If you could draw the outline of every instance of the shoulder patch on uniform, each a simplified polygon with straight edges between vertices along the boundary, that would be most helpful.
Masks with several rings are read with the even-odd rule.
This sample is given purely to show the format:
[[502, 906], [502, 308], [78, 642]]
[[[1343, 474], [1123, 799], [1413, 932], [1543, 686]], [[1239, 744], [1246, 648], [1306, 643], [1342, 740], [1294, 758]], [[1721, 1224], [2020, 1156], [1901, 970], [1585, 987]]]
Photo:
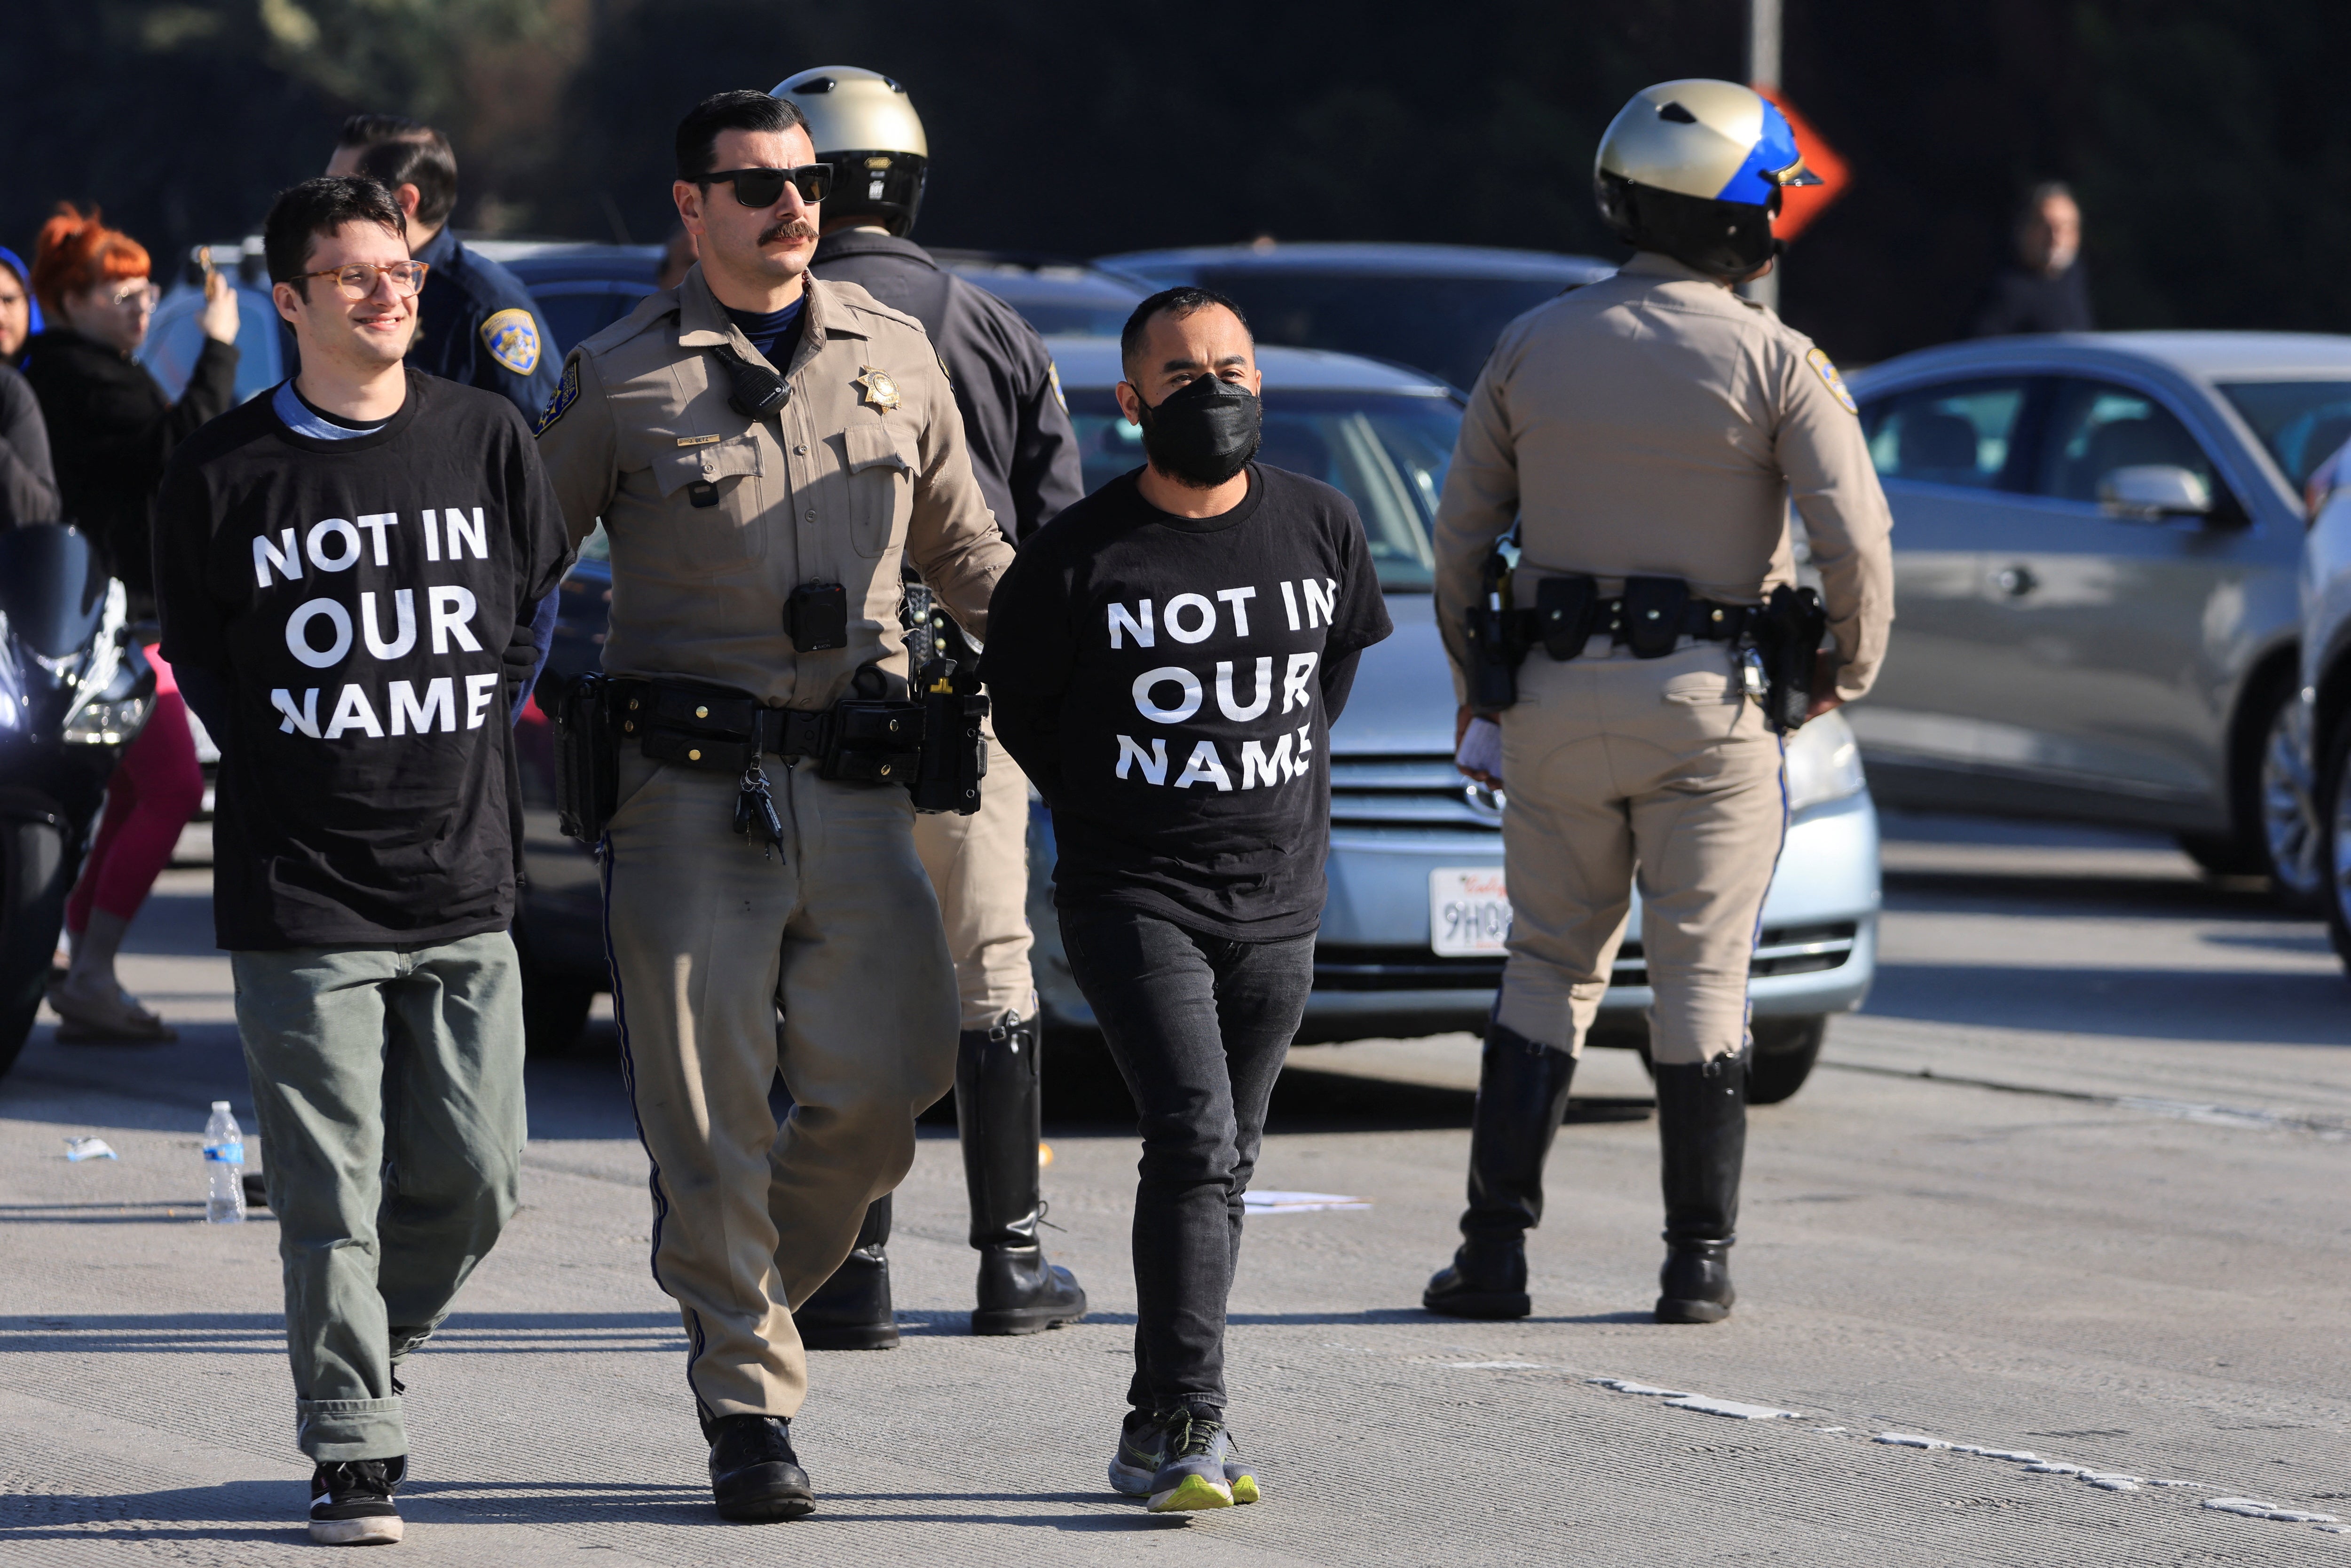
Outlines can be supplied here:
[[528, 376], [536, 371], [541, 354], [541, 337], [535, 320], [528, 309], [509, 307], [488, 315], [479, 329], [482, 340], [495, 362], [516, 375]]
[[1064, 413], [1068, 413], [1068, 407], [1062, 386], [1059, 377], [1057, 364], [1049, 359], [1048, 365], [1049, 387], [1055, 401]]
[[1849, 413], [1857, 413], [1857, 404], [1837, 369], [1823, 350], [1813, 347], [1806, 355], [1806, 362], [1811, 365], [1837, 401]]
[[557, 392], [550, 399], [534, 427], [534, 435], [541, 434], [560, 418], [577, 400], [580, 394], [580, 376], [577, 358], [567, 362], [561, 382]]

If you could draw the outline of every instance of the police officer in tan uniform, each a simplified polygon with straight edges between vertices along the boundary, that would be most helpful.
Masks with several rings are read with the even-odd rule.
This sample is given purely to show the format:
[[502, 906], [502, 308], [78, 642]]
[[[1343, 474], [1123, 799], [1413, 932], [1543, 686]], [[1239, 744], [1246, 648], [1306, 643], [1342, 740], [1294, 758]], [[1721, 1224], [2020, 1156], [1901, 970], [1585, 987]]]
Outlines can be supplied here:
[[[705, 99], [679, 127], [675, 202], [702, 258], [682, 281], [573, 350], [538, 438], [575, 542], [604, 522], [613, 579], [605, 669], [619, 740], [616, 800], [601, 839], [614, 1006], [635, 1113], [653, 1164], [654, 1276], [679, 1303], [691, 1346], [687, 1379], [705, 1433], [718, 1511], [730, 1520], [790, 1519], [814, 1505], [788, 1433], [808, 1380], [790, 1312], [842, 1262], [867, 1207], [911, 1168], [916, 1114], [948, 1091], [957, 995], [936, 901], [917, 854], [890, 703], [907, 695], [899, 571], [910, 559], [959, 623], [984, 638], [988, 594], [1012, 556], [974, 480], [947, 382], [919, 325], [854, 287], [807, 277], [828, 182], [794, 107], [758, 91]], [[795, 1105], [779, 1128], [767, 1094], [779, 1070]]]
[[[1610, 977], [1636, 879], [1641, 893], [1668, 1248], [1655, 1316], [1669, 1323], [1720, 1321], [1735, 1300], [1727, 1267], [1744, 1151], [1750, 957], [1787, 821], [1781, 730], [1866, 693], [1882, 660], [1892, 614], [1889, 517], [1848, 392], [1819, 350], [1732, 287], [1769, 267], [1781, 187], [1810, 181], [1783, 116], [1751, 89], [1726, 82], [1684, 79], [1645, 89], [1610, 125], [1596, 162], [1603, 213], [1637, 253], [1614, 277], [1566, 293], [1506, 328], [1472, 395], [1437, 518], [1437, 609], [1462, 697], [1463, 769], [1507, 786], [1506, 873], [1514, 915], [1504, 979], [1484, 1046], [1461, 1248], [1423, 1297], [1428, 1311], [1491, 1319], [1530, 1312], [1523, 1233], [1541, 1218], [1542, 1164], [1563, 1113], [1575, 1060]], [[1825, 597], [1826, 651], [1818, 612], [1793, 589], [1789, 500], [1802, 516]], [[1515, 518], [1520, 554], [1505, 589], [1488, 565]], [[1775, 650], [1774, 672], [1811, 663], [1810, 680], [1763, 681], [1759, 643]], [[1519, 656], [1513, 705], [1485, 677]]]
[[[1009, 306], [943, 267], [910, 238], [929, 171], [927, 138], [904, 86], [871, 70], [833, 65], [797, 72], [772, 90], [802, 110], [819, 158], [840, 170], [810, 271], [821, 280], [851, 282], [923, 323], [950, 376], [976, 478], [1008, 539], [1023, 540], [1084, 494], [1081, 463], [1050, 353], [1037, 331]], [[1040, 1040], [1028, 915], [1028, 780], [989, 732], [985, 790], [977, 813], [925, 812], [915, 819], [915, 845], [938, 894], [962, 1003], [954, 1094], [971, 1215], [969, 1242], [979, 1253], [971, 1329], [977, 1334], [1034, 1334], [1083, 1319], [1088, 1299], [1067, 1268], [1049, 1261], [1042, 1244]], [[810, 1348], [883, 1348], [898, 1343], [886, 1261], [892, 1200], [877, 1200], [842, 1268], [794, 1316]], [[942, 617], [933, 616], [944, 651], [976, 690], [977, 654]]]

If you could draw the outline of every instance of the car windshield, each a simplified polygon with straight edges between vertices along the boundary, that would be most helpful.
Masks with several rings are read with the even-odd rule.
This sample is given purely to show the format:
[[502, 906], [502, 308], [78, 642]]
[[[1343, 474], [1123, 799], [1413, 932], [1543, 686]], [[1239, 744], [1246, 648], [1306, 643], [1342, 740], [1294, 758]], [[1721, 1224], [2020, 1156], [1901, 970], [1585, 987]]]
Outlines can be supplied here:
[[1568, 286], [1561, 280], [1238, 268], [1210, 269], [1199, 280], [1239, 303], [1260, 342], [1336, 350], [1412, 365], [1464, 390], [1472, 387], [1503, 328], [1515, 318], [1560, 295]]
[[2299, 490], [2317, 465], [2351, 438], [2351, 379], [2319, 382], [2278, 382], [2222, 383], [2219, 389], [2250, 425], [2293, 486]]
[[[1388, 392], [1288, 392], [1267, 390], [1260, 460], [1327, 483], [1348, 496], [1358, 507], [1380, 583], [1384, 590], [1427, 591], [1434, 579], [1431, 527], [1461, 418], [1460, 407], [1447, 396]], [[1089, 493], [1144, 463], [1141, 431], [1125, 421], [1108, 390], [1071, 392], [1070, 402]]]

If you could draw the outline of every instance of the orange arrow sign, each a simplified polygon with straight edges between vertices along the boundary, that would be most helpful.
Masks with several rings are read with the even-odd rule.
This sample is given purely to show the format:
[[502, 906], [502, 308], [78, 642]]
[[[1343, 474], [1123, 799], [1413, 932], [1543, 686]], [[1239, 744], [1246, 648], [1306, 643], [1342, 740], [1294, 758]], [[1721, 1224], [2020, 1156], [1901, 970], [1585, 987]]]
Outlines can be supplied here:
[[1755, 89], [1779, 108], [1789, 121], [1805, 167], [1821, 178], [1821, 185], [1789, 187], [1782, 192], [1782, 211], [1773, 226], [1774, 235], [1782, 240], [1792, 240], [1851, 184], [1851, 169], [1774, 86], [1759, 86]]

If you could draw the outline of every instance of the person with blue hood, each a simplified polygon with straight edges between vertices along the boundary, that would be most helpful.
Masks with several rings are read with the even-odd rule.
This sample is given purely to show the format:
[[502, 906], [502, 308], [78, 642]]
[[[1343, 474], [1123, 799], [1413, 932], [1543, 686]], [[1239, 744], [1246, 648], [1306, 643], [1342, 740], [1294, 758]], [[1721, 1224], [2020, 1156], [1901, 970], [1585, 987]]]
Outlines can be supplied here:
[[42, 329], [42, 317], [29, 288], [29, 268], [15, 252], [0, 246], [0, 528], [57, 519], [58, 497], [46, 427], [35, 392], [12, 363], [31, 333]]

